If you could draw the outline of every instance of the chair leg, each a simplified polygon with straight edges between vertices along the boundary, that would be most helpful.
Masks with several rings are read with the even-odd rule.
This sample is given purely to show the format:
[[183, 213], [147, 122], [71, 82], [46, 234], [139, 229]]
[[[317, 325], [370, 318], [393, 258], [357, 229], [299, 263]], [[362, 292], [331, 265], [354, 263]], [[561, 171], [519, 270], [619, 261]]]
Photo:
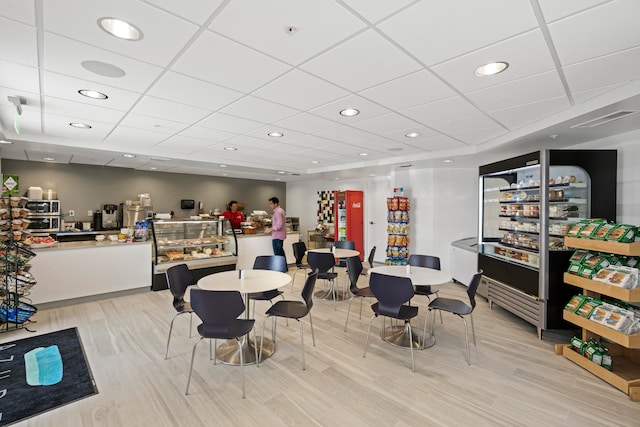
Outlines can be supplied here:
[[191, 379], [193, 366], [196, 349], [196, 348], [198, 344], [202, 339], [201, 337], [194, 345], [192, 350], [192, 354], [190, 368], [188, 376], [188, 379], [186, 388], [185, 395], [188, 395], [189, 391], [190, 381]]
[[344, 329], [344, 332], [348, 331], [347, 330], [347, 326], [349, 318], [351, 306], [352, 302], [354, 298], [354, 294], [350, 299], [350, 300], [347, 313]]
[[372, 315], [369, 322], [367, 335], [365, 343], [364, 353], [363, 354], [363, 358], [367, 357], [366, 356], [366, 355], [368, 344], [370, 333], [371, 327], [373, 320], [376, 316], [375, 314], [373, 315]]
[[[412, 346], [410, 342], [410, 349], [412, 368], [412, 372], [415, 372], [415, 368], [414, 355], [413, 344]], [[409, 336], [412, 337], [412, 330], [410, 321], [406, 321], [406, 323], [408, 326], [408, 328]]]
[[360, 309], [359, 314], [359, 318], [361, 321], [362, 317], [362, 309], [364, 298], [365, 297], [361, 297]]
[[333, 297], [334, 311], [336, 310], [336, 303], [337, 297], [336, 288], [336, 284], [334, 279], [332, 279], [331, 282], [331, 288]]
[[172, 319], [170, 324], [170, 328], [167, 341], [165, 356], [165, 360], [168, 358], [168, 354], [171, 336], [174, 322], [178, 315], [177, 313]]
[[473, 317], [473, 316], [471, 312], [469, 315], [471, 321], [472, 331], [473, 343], [475, 347], [476, 345], [475, 328], [474, 326]]
[[314, 332], [312, 317], [310, 312], [308, 313], [310, 324], [310, 326], [312, 337], [313, 346], [315, 347], [316, 346]]
[[302, 361], [302, 370], [306, 370], [305, 360], [304, 349], [304, 341], [303, 330], [303, 326], [302, 322], [298, 319], [295, 319], [298, 321], [300, 328], [300, 341], [301, 345]]
[[239, 337], [234, 338], [236, 339], [238, 345], [240, 358], [241, 371], [242, 379], [242, 395], [243, 399], [246, 398], [245, 385], [245, 378], [244, 369], [243, 356], [242, 345], [240, 340]]
[[257, 357], [257, 365], [259, 368], [259, 363], [262, 357], [262, 352], [264, 337], [265, 323], [268, 317], [270, 317], [271, 316], [266, 316], [263, 318], [262, 333], [262, 334], [260, 342], [260, 348], [259, 357]]
[[189, 338], [192, 338], [192, 332], [193, 316], [193, 312], [190, 312], [190, 317]]
[[470, 364], [470, 358], [469, 343], [468, 336], [467, 323], [465, 318], [461, 316], [462, 319], [464, 323], [465, 329], [465, 338], [467, 357], [467, 362], [469, 366]]

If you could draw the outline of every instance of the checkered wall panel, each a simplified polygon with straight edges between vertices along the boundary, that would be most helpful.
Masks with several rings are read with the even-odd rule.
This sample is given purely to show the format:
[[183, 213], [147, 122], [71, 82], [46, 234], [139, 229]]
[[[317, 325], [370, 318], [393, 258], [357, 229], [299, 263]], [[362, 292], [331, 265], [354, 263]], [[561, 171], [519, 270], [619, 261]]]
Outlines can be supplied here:
[[329, 190], [327, 191], [318, 191], [318, 204], [317, 219], [319, 223], [333, 223], [334, 221], [333, 204], [334, 206], [334, 190]]

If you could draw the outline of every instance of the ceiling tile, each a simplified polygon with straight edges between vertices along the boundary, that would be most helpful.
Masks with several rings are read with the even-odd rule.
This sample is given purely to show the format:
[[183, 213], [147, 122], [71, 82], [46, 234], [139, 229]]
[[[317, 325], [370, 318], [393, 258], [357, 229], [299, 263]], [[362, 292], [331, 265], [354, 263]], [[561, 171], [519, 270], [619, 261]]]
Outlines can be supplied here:
[[156, 150], [161, 153], [166, 154], [171, 154], [180, 155], [194, 152], [206, 147], [217, 144], [216, 143], [212, 143], [199, 139], [182, 136], [173, 136], [154, 146], [154, 151]]
[[[416, 71], [422, 66], [374, 31], [369, 30], [337, 46], [302, 65], [301, 68], [322, 78], [335, 82], [340, 86], [355, 92], [359, 91]], [[375, 51], [375, 55], [370, 54]]]
[[198, 123], [198, 126], [219, 130], [236, 134], [240, 134], [252, 131], [261, 127], [265, 124], [221, 113], [215, 113]]
[[537, 23], [529, 2], [508, 0], [485, 0], [481, 2], [474, 0], [458, 0], [454, 2], [432, 1], [419, 2], [378, 25], [380, 29], [428, 66], [433, 65], [491, 44], [537, 27]]
[[385, 18], [391, 14], [405, 7], [409, 4], [414, 2], [414, 0], [395, 0], [391, 2], [386, 0], [343, 0], [343, 2], [353, 9], [367, 20], [374, 23], [379, 21]]
[[244, 92], [249, 92], [256, 89], [289, 70], [290, 66], [221, 36], [206, 31], [197, 39], [175, 63], [173, 70], [232, 89]]
[[365, 131], [378, 134], [388, 132], [393, 132], [401, 130], [420, 126], [420, 124], [397, 113], [389, 113], [375, 118], [355, 123], [352, 126]]
[[223, 2], [223, 0], [189, 0], [188, 7], [185, 7], [185, 4], [174, 0], [146, 0], [146, 2], [168, 11], [178, 16], [199, 24], [203, 24]]
[[217, 130], [199, 126], [192, 126], [187, 128], [180, 132], [180, 135], [207, 140], [215, 142], [222, 142], [227, 140], [233, 137], [238, 136], [236, 134]]
[[632, 48], [640, 45], [640, 26], [637, 21], [640, 16], [640, 3], [636, 0], [617, 0], [599, 6], [550, 24], [548, 27], [560, 60], [563, 65], [569, 65], [626, 49]]
[[49, 114], [61, 115], [70, 115], [90, 125], [94, 121], [98, 122], [116, 124], [125, 114], [125, 112], [117, 110], [85, 104], [81, 104], [68, 100], [46, 96], [44, 99], [44, 111]]
[[[290, 64], [297, 65], [364, 28], [364, 23], [335, 2], [321, 1], [273, 0], [268, 1], [258, 0], [245, 0], [241, 2], [230, 2], [211, 24], [210, 29]], [[292, 34], [284, 30], [288, 26], [295, 26], [298, 30]]]
[[266, 124], [275, 122], [290, 117], [299, 113], [299, 111], [282, 105], [250, 96], [247, 96], [220, 110], [221, 113], [256, 121], [260, 121]]
[[37, 50], [33, 48], [36, 46], [36, 28], [28, 25], [0, 17], [0, 46], [0, 57], [5, 60], [28, 66], [37, 67], [38, 62]]
[[133, 113], [184, 123], [194, 123], [209, 115], [212, 111], [162, 99], [149, 96], [145, 96], [132, 110]]
[[106, 147], [117, 147], [118, 150], [123, 150], [125, 153], [131, 150], [142, 149], [154, 146], [159, 143], [167, 139], [167, 134], [123, 126], [119, 126], [105, 139]]
[[276, 126], [282, 126], [283, 128], [290, 129], [300, 132], [307, 132], [312, 134], [334, 129], [342, 125], [334, 121], [320, 117], [307, 113], [303, 113], [272, 123]]
[[588, 61], [581, 62], [570, 66], [563, 67], [567, 82], [572, 92], [578, 92], [615, 84], [628, 82], [640, 78], [640, 47], [638, 47]]
[[349, 95], [348, 92], [334, 85], [300, 70], [293, 70], [288, 73], [254, 92], [253, 95], [257, 97], [273, 101], [301, 110], [308, 110]]
[[538, 121], [540, 117], [552, 114], [556, 112], [564, 110], [571, 106], [566, 96], [553, 98], [544, 100], [491, 111], [487, 113], [504, 126], [511, 130], [517, 129], [525, 125]]
[[160, 79], [151, 89], [148, 94], [152, 96], [203, 108], [212, 111], [217, 110], [244, 96], [241, 92], [236, 91], [219, 86], [191, 77], [170, 71], [160, 78]]
[[[9, 96], [13, 96], [17, 95], [26, 98], [29, 104], [34, 105], [39, 102], [39, 86], [38, 69], [20, 65], [11, 64], [4, 61], [0, 61], [0, 92]], [[7, 98], [4, 95], [1, 100], [3, 104]]]
[[82, 121], [81, 117], [67, 116], [48, 113], [45, 113], [43, 123], [44, 132], [48, 136], [85, 142], [88, 146], [96, 148], [99, 143], [112, 131], [114, 124], [101, 122], [93, 119], [89, 125], [93, 126], [89, 129], [84, 129], [74, 128], [68, 124]]
[[592, 7], [598, 4], [604, 3], [609, 0], [565, 0], [561, 1], [553, 0], [538, 0], [538, 2], [542, 11], [546, 22], [551, 22], [567, 16]]
[[0, 3], [0, 15], [8, 17], [13, 20], [19, 21], [32, 26], [36, 26], [35, 17], [35, 3], [30, 1], [18, 0], [2, 0]]
[[442, 133], [457, 139], [467, 144], [476, 145], [485, 141], [490, 138], [505, 134], [508, 131], [493, 120], [493, 119], [483, 114], [464, 117], [444, 122], [435, 123], [430, 126]]
[[[347, 125], [377, 117], [390, 112], [390, 110], [380, 105], [356, 95], [350, 95], [317, 108], [310, 111], [312, 114]], [[347, 108], [355, 108], [361, 112], [356, 116], [347, 117], [339, 114], [339, 112]]]
[[479, 110], [466, 100], [459, 96], [406, 109], [401, 111], [402, 114], [407, 116], [420, 123], [427, 125], [431, 123], [439, 122], [456, 118], [464, 117], [478, 114]]
[[167, 135], [172, 135], [181, 131], [187, 126], [185, 123], [176, 122], [169, 120], [137, 114], [127, 114], [118, 125], [160, 133]]

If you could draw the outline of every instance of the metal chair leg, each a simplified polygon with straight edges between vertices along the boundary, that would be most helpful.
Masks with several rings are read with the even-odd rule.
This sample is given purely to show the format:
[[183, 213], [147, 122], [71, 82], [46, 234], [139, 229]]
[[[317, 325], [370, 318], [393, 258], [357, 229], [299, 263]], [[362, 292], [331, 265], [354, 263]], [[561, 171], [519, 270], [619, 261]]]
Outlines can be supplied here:
[[309, 318], [311, 331], [312, 335], [313, 346], [315, 347], [316, 346], [314, 332], [313, 324], [312, 319], [312, 317], [310, 311], [308, 314]]
[[371, 316], [369, 323], [367, 335], [365, 343], [364, 353], [363, 354], [363, 358], [367, 357], [366, 356], [366, 355], [368, 344], [370, 333], [371, 327], [373, 320], [376, 316], [375, 314]]
[[[412, 346], [410, 342], [410, 350], [412, 366], [412, 371], [415, 372], [415, 368], [414, 355], [413, 344]], [[406, 324], [408, 324], [409, 337], [412, 337], [412, 330], [410, 321], [406, 321]]]
[[198, 344], [202, 339], [201, 337], [194, 345], [193, 347], [191, 361], [187, 384], [185, 392], [185, 395], [188, 395], [193, 366], [196, 348]]
[[174, 322], [178, 315], [177, 313], [172, 319], [170, 324], [170, 328], [167, 341], [165, 356], [165, 360], [168, 358], [168, 354], [171, 336]]
[[351, 306], [352, 302], [354, 298], [354, 296], [353, 295], [350, 299], [350, 300], [347, 313], [344, 329], [344, 332], [348, 331], [347, 330], [347, 326], [349, 318]]
[[470, 364], [470, 358], [469, 343], [468, 336], [467, 323], [465, 318], [461, 316], [462, 319], [464, 323], [465, 329], [465, 340], [467, 356], [467, 362], [469, 366]]
[[243, 356], [242, 345], [239, 338], [238, 337], [234, 338], [236, 339], [238, 345], [240, 358], [241, 371], [242, 379], [242, 395], [243, 399], [246, 398], [245, 385], [245, 378], [244, 369]]
[[471, 321], [472, 331], [473, 343], [475, 347], [476, 345], [475, 328], [474, 326], [473, 317], [473, 316], [471, 312], [469, 315]]
[[298, 322], [300, 326], [300, 340], [301, 344], [302, 362], [302, 370], [306, 370], [305, 360], [304, 347], [304, 343], [303, 326], [302, 322], [298, 319], [296, 319]]

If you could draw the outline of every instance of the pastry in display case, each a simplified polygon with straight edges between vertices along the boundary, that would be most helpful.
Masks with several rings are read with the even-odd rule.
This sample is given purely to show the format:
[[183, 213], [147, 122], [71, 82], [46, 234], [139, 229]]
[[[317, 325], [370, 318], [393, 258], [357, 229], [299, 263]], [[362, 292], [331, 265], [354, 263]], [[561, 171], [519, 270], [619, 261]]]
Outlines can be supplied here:
[[154, 276], [152, 290], [167, 289], [166, 279], [163, 274], [169, 267], [181, 263], [186, 263], [191, 271], [195, 280], [206, 275], [221, 271], [234, 269], [237, 261], [237, 240], [230, 221], [224, 218], [217, 219], [194, 219], [152, 220], [151, 225], [153, 240], [153, 270]]
[[495, 303], [535, 325], [541, 337], [542, 330], [565, 327], [566, 323], [561, 319], [567, 291], [562, 282], [562, 272], [566, 269], [570, 253], [564, 245], [564, 238], [575, 223], [594, 216], [611, 219], [615, 218], [616, 169], [617, 155], [616, 150], [544, 150], [480, 167], [480, 245], [478, 257], [478, 267], [483, 270], [489, 304]]

